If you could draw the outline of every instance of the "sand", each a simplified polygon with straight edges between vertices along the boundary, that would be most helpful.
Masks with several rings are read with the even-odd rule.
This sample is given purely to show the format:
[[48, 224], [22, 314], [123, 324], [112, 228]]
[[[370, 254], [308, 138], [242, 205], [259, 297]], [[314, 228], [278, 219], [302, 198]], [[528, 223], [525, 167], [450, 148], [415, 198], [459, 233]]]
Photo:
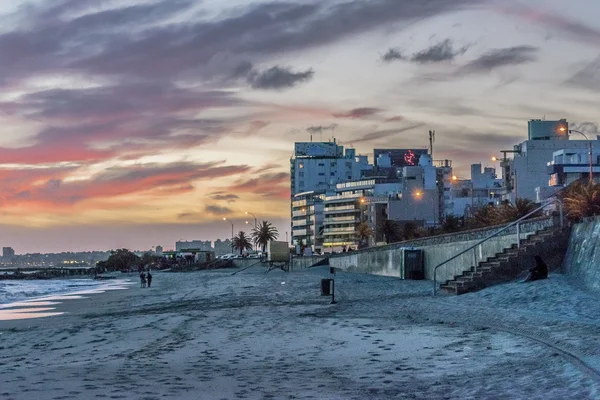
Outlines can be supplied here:
[[329, 275], [325, 268], [289, 273], [254, 268], [231, 277], [231, 271], [211, 271], [181, 274], [155, 272], [152, 289], [140, 289], [137, 284], [127, 289], [94, 294], [46, 306], [65, 314], [43, 318], [0, 322], [0, 399], [445, 399], [591, 399], [600, 397], [598, 298], [578, 288], [558, 274], [543, 282], [502, 285], [479, 293], [456, 297], [431, 298], [431, 281], [400, 281], [392, 278], [341, 273], [336, 276], [336, 305], [329, 305], [329, 298], [320, 296], [320, 279]]

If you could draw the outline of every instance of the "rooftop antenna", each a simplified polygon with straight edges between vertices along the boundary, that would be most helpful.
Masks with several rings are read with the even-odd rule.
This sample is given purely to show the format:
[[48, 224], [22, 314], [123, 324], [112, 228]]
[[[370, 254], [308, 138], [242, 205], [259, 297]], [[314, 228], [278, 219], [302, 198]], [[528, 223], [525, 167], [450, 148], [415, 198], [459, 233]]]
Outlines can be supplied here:
[[429, 137], [430, 147], [429, 152], [430, 150], [430, 155], [433, 161], [433, 145], [435, 141], [435, 130], [430, 130], [429, 133]]

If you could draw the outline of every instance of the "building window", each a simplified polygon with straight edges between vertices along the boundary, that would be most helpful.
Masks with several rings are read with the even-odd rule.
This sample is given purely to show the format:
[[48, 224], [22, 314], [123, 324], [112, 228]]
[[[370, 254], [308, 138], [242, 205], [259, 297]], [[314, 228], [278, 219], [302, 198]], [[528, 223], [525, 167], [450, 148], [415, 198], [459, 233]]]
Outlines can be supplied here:
[[331, 176], [335, 176], [335, 172], [331, 172], [330, 175]]
[[326, 173], [320, 173], [317, 175], [322, 176], [326, 175], [324, 174]]
[[319, 167], [323, 167], [326, 165], [323, 163], [319, 163], [318, 165]]
[[304, 172], [299, 172], [299, 177], [304, 177]]

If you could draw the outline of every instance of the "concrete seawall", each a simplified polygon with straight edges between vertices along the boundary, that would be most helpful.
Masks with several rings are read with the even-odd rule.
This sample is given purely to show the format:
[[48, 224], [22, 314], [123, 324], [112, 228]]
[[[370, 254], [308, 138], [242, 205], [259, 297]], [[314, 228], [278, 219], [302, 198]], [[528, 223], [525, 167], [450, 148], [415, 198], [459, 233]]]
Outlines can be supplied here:
[[589, 289], [595, 291], [600, 291], [600, 217], [595, 217], [573, 226], [568, 249], [563, 265], [563, 269], [564, 273], [572, 277]]
[[[403, 253], [401, 249], [408, 247], [423, 249], [425, 260], [425, 279], [433, 279], [433, 271], [436, 266], [499, 230], [502, 226], [487, 228], [414, 240], [332, 256], [329, 261], [329, 265], [336, 268], [352, 272], [375, 274], [402, 278]], [[455, 276], [461, 274], [475, 264], [475, 258], [478, 262], [494, 256], [517, 242], [517, 234], [516, 227], [512, 227], [497, 237], [489, 240], [476, 248], [476, 252], [470, 251], [438, 269], [437, 278], [440, 282], [451, 279]], [[558, 225], [558, 218], [544, 217], [530, 220], [522, 223], [520, 227], [520, 236], [523, 238], [545, 228]]]
[[[304, 269], [308, 268], [321, 261], [326, 258], [323, 256], [307, 256], [305, 257], [293, 257], [291, 261], [290, 266], [291, 271], [295, 271]], [[254, 264], [258, 267], [264, 266], [266, 268], [268, 264], [266, 263], [261, 264], [259, 259], [233, 259], [234, 264], [237, 268], [241, 268], [248, 267]]]

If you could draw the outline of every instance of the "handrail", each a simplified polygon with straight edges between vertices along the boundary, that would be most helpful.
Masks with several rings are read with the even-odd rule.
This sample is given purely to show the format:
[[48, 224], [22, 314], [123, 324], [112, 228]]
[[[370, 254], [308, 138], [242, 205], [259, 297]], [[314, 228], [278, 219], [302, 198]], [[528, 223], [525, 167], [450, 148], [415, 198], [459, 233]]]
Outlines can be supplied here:
[[[477, 247], [483, 243], [495, 237], [506, 230], [518, 224], [532, 215], [542, 210], [551, 204], [558, 200], [560, 204], [560, 219], [561, 227], [563, 222], [562, 211], [562, 201], [555, 197], [551, 197], [553, 198], [548, 199], [539, 207], [529, 213], [492, 234], [483, 239], [474, 245], [462, 251], [454, 256], [450, 258], [438, 265], [434, 268], [433, 277], [433, 295], [435, 296], [437, 292], [437, 284], [436, 273], [438, 269], [442, 266], [464, 254], [469, 251]], [[475, 268], [477, 267], [475, 264]]]

